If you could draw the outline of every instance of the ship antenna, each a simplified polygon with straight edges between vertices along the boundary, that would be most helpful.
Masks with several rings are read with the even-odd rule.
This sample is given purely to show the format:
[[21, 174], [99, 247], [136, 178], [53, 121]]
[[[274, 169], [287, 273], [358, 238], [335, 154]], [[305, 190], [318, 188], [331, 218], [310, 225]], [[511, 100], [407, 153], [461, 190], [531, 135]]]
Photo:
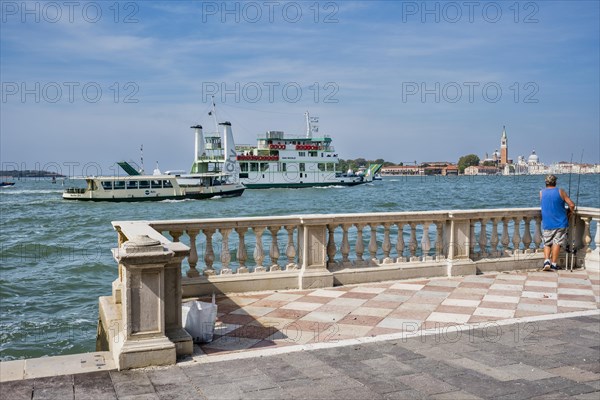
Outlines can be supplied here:
[[140, 159], [141, 163], [140, 174], [144, 174], [144, 169], [143, 152], [143, 144], [141, 144], [140, 149]]
[[218, 133], [219, 131], [217, 119], [216, 108], [215, 100], [214, 99], [214, 95], [212, 95], [212, 111], [208, 114], [213, 116], [213, 119], [215, 124], [216, 132]]
[[309, 112], [307, 111], [305, 112], [306, 122], [306, 138], [311, 138], [311, 133], [312, 135], [311, 128]]

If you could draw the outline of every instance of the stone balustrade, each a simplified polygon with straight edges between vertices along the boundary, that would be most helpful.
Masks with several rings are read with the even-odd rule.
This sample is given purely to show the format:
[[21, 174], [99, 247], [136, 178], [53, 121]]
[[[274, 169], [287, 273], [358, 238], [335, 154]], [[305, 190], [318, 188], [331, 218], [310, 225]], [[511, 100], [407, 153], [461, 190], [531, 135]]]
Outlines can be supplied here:
[[[465, 275], [494, 271], [523, 270], [540, 268], [543, 257], [540, 209], [536, 208], [518, 209], [466, 210], [385, 213], [312, 215], [157, 221], [126, 221], [112, 222], [118, 234], [118, 248], [112, 250], [119, 265], [119, 275], [113, 284], [113, 296], [100, 298], [99, 349], [112, 351], [120, 369], [157, 364], [158, 357], [173, 363], [177, 355], [190, 354], [192, 350], [191, 338], [181, 328], [181, 299], [217, 293], [328, 287], [339, 285], [424, 277]], [[599, 208], [578, 208], [568, 242], [577, 250], [573, 262], [578, 267], [600, 269]], [[137, 354], [145, 346], [146, 358]], [[567, 256], [563, 253], [560, 264], [565, 265]]]

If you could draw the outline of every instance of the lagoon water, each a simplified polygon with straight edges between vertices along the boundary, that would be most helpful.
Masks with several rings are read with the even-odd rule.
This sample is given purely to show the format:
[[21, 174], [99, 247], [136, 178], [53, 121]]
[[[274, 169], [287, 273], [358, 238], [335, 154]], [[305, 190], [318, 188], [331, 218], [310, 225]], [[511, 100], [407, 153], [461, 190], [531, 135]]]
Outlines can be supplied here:
[[[205, 218], [326, 213], [391, 212], [451, 209], [465, 209], [539, 206], [538, 192], [543, 186], [544, 176], [462, 176], [454, 177], [387, 177], [383, 180], [354, 187], [291, 189], [247, 190], [242, 197], [199, 201], [171, 201], [143, 203], [94, 203], [61, 200], [62, 187], [60, 182], [53, 184], [48, 179], [31, 179], [18, 181], [14, 187], [0, 189], [0, 360], [6, 360], [94, 351], [98, 310], [98, 297], [111, 294], [111, 283], [117, 276], [117, 266], [109, 250], [116, 246], [117, 236], [111, 225], [113, 220], [139, 220]], [[571, 197], [575, 200], [579, 186], [579, 206], [600, 207], [600, 175], [572, 175], [571, 180]], [[567, 191], [569, 175], [559, 176], [559, 185]]]

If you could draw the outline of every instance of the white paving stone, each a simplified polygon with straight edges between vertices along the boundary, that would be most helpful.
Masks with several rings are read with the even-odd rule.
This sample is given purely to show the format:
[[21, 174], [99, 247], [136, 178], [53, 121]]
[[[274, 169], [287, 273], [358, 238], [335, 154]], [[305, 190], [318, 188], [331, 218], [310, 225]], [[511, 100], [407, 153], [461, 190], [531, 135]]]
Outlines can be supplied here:
[[531, 280], [531, 279], [526, 281], [525, 286], [525, 287], [530, 286], [544, 287], [555, 288], [558, 286], [558, 283], [554, 281], [541, 281]]
[[423, 288], [426, 285], [420, 284], [399, 283], [396, 283], [390, 287], [390, 289], [405, 290], [410, 290], [417, 291]]
[[304, 302], [296, 301], [287, 304], [279, 308], [282, 309], [296, 310], [309, 311], [313, 311], [322, 306], [324, 304], [318, 303]]
[[471, 315], [469, 314], [444, 313], [444, 312], [432, 312], [427, 319], [427, 321], [442, 322], [448, 322], [460, 324], [465, 323], [470, 319]]
[[557, 299], [557, 294], [552, 292], [539, 292], [523, 291], [521, 297], [526, 298], [544, 299], [545, 298], [555, 300]]
[[350, 313], [350, 314], [355, 315], [372, 316], [377, 317], [384, 317], [394, 310], [390, 309], [382, 308], [364, 307], [359, 307]]
[[327, 303], [329, 305], [344, 306], [359, 307], [369, 300], [365, 299], [349, 298], [336, 298]]
[[422, 321], [417, 320], [394, 318], [389, 317], [384, 319], [376, 326], [378, 327], [395, 329], [399, 329], [403, 331], [409, 332], [416, 331], [421, 325]]
[[351, 288], [350, 292], [361, 293], [369, 293], [376, 294], [384, 292], [388, 288], [376, 287], [357, 287], [352, 289]]
[[515, 291], [519, 291], [523, 289], [523, 286], [521, 285], [500, 284], [494, 284], [489, 288], [492, 290], [496, 290]]
[[345, 293], [344, 291], [334, 290], [318, 289], [313, 292], [307, 295], [311, 296], [315, 296], [326, 297], [336, 298], [343, 295]]
[[506, 303], [518, 303], [520, 299], [520, 297], [507, 296], [497, 295], [485, 295], [483, 299], [483, 301], [495, 302]]
[[589, 296], [593, 296], [594, 294], [592, 290], [590, 289], [582, 289], [562, 288], [558, 288], [558, 294], [577, 295]]
[[579, 301], [571, 300], [560, 300], [559, 298], [558, 302], [558, 306], [561, 307], [583, 308], [586, 309], [597, 309], [598, 305], [594, 302]]
[[451, 306], [472, 307], [476, 307], [480, 304], [481, 300], [476, 300], [456, 299], [452, 299], [448, 298], [450, 299], [446, 299], [440, 304], [445, 305]]
[[513, 310], [500, 309], [482, 308], [477, 308], [473, 314], [473, 315], [478, 316], [485, 316], [503, 318], [513, 318], [514, 316], [515, 311]]

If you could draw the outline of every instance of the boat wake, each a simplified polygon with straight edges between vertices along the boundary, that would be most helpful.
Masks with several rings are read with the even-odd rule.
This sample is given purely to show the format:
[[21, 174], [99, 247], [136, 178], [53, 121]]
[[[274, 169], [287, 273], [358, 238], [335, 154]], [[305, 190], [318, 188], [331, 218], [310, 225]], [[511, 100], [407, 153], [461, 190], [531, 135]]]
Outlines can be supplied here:
[[339, 189], [346, 188], [346, 186], [340, 185], [333, 185], [329, 186], [319, 186], [313, 187], [316, 189]]

